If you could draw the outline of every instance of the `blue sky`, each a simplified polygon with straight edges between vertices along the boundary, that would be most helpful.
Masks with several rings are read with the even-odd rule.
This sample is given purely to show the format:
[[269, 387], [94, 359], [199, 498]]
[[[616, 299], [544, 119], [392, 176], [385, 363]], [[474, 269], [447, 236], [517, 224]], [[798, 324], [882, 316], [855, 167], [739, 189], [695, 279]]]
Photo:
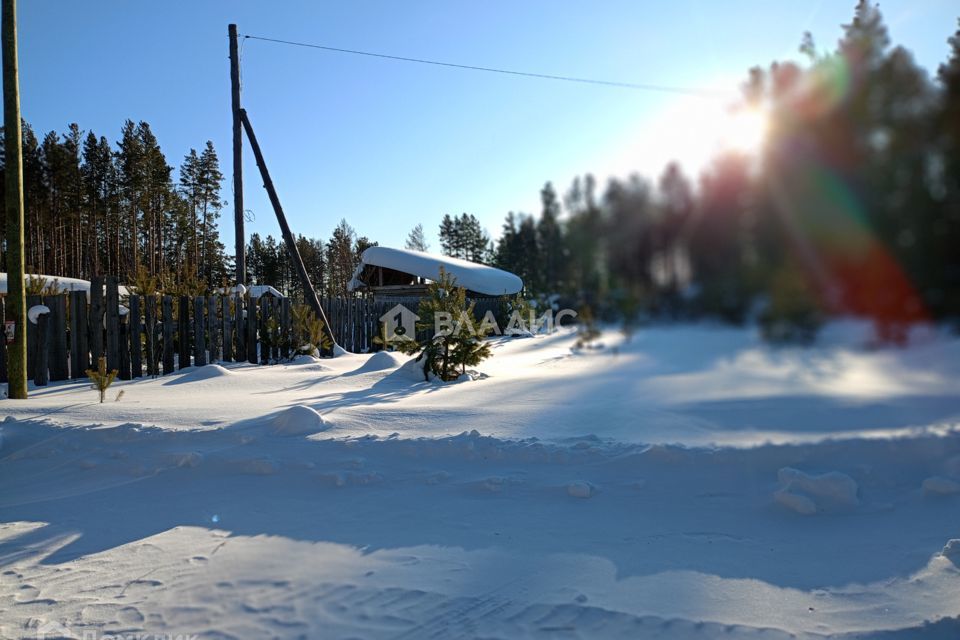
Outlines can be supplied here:
[[[125, 118], [150, 122], [170, 163], [177, 167], [188, 150], [213, 140], [226, 176], [224, 197], [230, 201], [230, 110], [227, 24], [234, 21], [245, 34], [477, 65], [632, 82], [734, 90], [750, 66], [794, 58], [803, 31], [811, 30], [820, 48], [833, 48], [855, 2], [678, 0], [658, 3], [623, 0], [583, 3], [547, 1], [424, 2], [240, 2], [20, 1], [21, 111], [38, 132], [65, 130], [70, 121], [115, 141]], [[600, 179], [637, 170], [648, 174], [687, 148], [670, 140], [684, 128], [668, 117], [684, 99], [674, 95], [519, 78], [373, 59], [247, 40], [242, 42], [243, 98], [294, 232], [326, 238], [341, 217], [380, 244], [400, 246], [412, 225], [422, 222], [436, 250], [436, 230], [443, 213], [473, 212], [495, 237], [507, 211], [536, 211], [540, 186], [549, 179], [563, 192], [574, 176], [593, 171]], [[960, 10], [949, 1], [896, 0], [880, 4], [894, 42], [906, 46], [931, 73], [947, 54], [947, 38], [955, 31]], [[256, 217], [247, 230], [280, 235], [248, 147], [245, 153], [245, 205]], [[228, 207], [220, 225], [228, 248], [234, 232]], [[695, 166], [696, 158], [678, 158]]]

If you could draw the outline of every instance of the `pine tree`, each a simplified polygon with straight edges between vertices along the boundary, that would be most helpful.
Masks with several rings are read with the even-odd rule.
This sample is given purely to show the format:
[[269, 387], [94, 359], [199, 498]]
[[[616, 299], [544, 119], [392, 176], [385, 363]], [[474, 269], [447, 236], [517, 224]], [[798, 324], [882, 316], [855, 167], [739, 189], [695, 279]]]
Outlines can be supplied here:
[[327, 286], [328, 295], [344, 297], [348, 295], [348, 285], [352, 277], [357, 261], [354, 244], [356, 234], [352, 227], [343, 219], [334, 230], [332, 235], [326, 246]]
[[406, 241], [405, 248], [409, 250], [413, 250], [423, 252], [427, 252], [429, 249], [429, 245], [426, 241], [422, 224], [418, 223], [409, 233]]
[[541, 200], [542, 206], [541, 215], [537, 225], [537, 242], [539, 250], [540, 264], [540, 283], [547, 293], [558, 293], [564, 285], [564, 255], [563, 236], [559, 221], [560, 211], [560, 204], [552, 184], [548, 181], [541, 191]]

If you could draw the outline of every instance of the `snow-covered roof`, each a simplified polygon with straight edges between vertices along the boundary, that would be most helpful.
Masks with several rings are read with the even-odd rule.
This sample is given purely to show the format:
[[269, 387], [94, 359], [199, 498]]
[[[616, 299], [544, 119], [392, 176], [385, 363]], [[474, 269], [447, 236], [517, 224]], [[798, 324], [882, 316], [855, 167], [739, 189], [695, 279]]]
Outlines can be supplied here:
[[517, 293], [523, 288], [523, 282], [519, 277], [507, 271], [461, 259], [410, 250], [376, 246], [364, 250], [359, 264], [349, 285], [351, 291], [367, 285], [360, 278], [365, 267], [369, 265], [387, 268], [431, 280], [437, 280], [441, 267], [455, 279], [457, 285], [471, 291], [487, 295], [509, 295]]
[[[27, 274], [24, 279], [26, 283], [29, 277], [42, 278], [46, 287], [55, 283], [60, 293], [65, 293], [73, 291], [85, 291], [89, 300], [91, 286], [91, 282], [87, 280], [59, 276]], [[6, 295], [8, 291], [7, 285], [8, 277], [6, 272], [0, 272], [0, 295]], [[127, 287], [120, 285], [117, 290], [121, 296], [126, 295], [130, 293]]]
[[[90, 281], [79, 279], [56, 276], [37, 275], [32, 277], [43, 278], [45, 285], [49, 285], [55, 282], [61, 292], [78, 291], [84, 291], [89, 292], [91, 285]], [[7, 273], [0, 273], [0, 295], [6, 295], [8, 291], [7, 284], [8, 279]], [[32, 275], [32, 274], [25, 276], [25, 283]]]
[[253, 298], [258, 298], [264, 295], [270, 294], [278, 298], [282, 298], [286, 297], [277, 289], [269, 285], [251, 285], [246, 287], [246, 292]]

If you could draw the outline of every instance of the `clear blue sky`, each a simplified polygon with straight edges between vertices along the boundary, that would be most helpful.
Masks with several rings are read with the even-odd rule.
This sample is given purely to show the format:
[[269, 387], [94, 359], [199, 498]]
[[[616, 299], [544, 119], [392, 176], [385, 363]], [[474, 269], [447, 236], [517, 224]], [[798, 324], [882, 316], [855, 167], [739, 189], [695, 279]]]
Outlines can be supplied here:
[[[753, 65], [794, 58], [803, 31], [810, 29], [821, 49], [832, 48], [853, 11], [854, 0], [739, 1], [681, 0], [654, 3], [625, 0], [580, 3], [533, 0], [464, 3], [441, 0], [417, 2], [165, 2], [20, 0], [21, 110], [38, 132], [65, 130], [70, 121], [115, 141], [125, 118], [150, 122], [170, 163], [177, 167], [190, 148], [214, 141], [226, 177], [224, 197], [231, 201], [230, 110], [227, 24], [234, 21], [247, 34], [470, 64], [622, 81], [729, 89]], [[654, 114], [670, 111], [676, 96], [463, 71], [344, 55], [247, 40], [242, 43], [243, 97], [294, 232], [326, 238], [340, 217], [380, 244], [399, 246], [414, 223], [423, 223], [436, 249], [435, 232], [442, 214], [466, 211], [477, 215], [495, 237], [508, 210], [535, 212], [541, 185], [551, 179], [563, 192], [575, 175], [593, 171], [600, 178], [658, 166], [672, 154], [663, 143], [645, 144]], [[949, 1], [893, 0], [880, 4], [894, 42], [908, 47], [931, 73], [947, 54], [947, 38], [955, 31], [960, 8]], [[248, 148], [245, 154], [245, 205], [257, 217], [247, 230], [280, 235]], [[222, 238], [230, 249], [233, 231], [229, 207], [221, 223]]]

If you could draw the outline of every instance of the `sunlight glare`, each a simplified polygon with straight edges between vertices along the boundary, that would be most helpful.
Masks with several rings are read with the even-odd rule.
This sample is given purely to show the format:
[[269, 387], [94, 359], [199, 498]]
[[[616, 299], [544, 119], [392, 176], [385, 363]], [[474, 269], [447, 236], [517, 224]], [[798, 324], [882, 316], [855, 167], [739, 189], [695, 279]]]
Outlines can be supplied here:
[[766, 139], [768, 124], [768, 118], [761, 110], [753, 108], [741, 108], [725, 113], [722, 123], [718, 125], [719, 141], [719, 146], [723, 149], [736, 151], [748, 154], [754, 154], [761, 149]]

